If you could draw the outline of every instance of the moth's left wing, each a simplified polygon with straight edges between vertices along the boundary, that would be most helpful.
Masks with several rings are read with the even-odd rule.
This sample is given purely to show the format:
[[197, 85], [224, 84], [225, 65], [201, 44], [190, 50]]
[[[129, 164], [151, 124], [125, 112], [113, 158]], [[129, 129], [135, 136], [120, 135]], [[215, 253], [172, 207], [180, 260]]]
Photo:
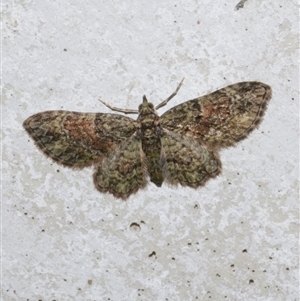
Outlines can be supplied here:
[[134, 134], [125, 141], [116, 149], [109, 154], [109, 156], [104, 159], [100, 165], [96, 167], [94, 175], [94, 182], [95, 186], [100, 192], [113, 194], [117, 198], [125, 199], [136, 192], [147, 184], [146, 178], [147, 174], [146, 157], [142, 150], [141, 140], [138, 134]]
[[161, 116], [161, 123], [162, 127], [179, 134], [192, 137], [205, 144], [219, 148], [233, 145], [237, 142], [247, 137], [247, 135], [261, 123], [267, 104], [271, 97], [271, 89], [268, 85], [258, 82], [241, 82], [226, 87], [207, 95], [185, 102], [170, 109]]
[[136, 130], [136, 121], [128, 117], [115, 114], [89, 113], [84, 113], [65, 111], [47, 111], [33, 115], [23, 122], [23, 126], [35, 143], [43, 153], [51, 158], [58, 163], [73, 168], [82, 168], [102, 161], [104, 157], [132, 135]]

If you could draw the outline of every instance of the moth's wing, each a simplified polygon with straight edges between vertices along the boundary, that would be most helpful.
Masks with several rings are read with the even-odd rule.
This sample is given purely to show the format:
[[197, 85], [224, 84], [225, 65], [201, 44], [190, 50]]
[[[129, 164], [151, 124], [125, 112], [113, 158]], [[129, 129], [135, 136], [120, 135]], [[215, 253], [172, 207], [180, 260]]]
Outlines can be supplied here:
[[166, 182], [175, 185], [179, 183], [183, 186], [187, 186], [195, 188], [204, 185], [206, 181], [217, 176], [221, 171], [221, 162], [217, 153], [217, 152], [205, 145], [201, 145], [198, 141], [190, 137], [182, 135], [165, 130], [161, 133], [162, 152], [163, 172]]
[[207, 95], [188, 101], [172, 108], [166, 112], [161, 117], [161, 123], [162, 127], [177, 133], [190, 136], [197, 139], [201, 142], [219, 148], [233, 145], [244, 138], [261, 123], [267, 104], [271, 97], [271, 87], [265, 84], [257, 82], [242, 82], [231, 85]]
[[33, 115], [23, 122], [23, 126], [38, 147], [48, 156], [58, 163], [74, 168], [82, 168], [102, 161], [105, 156], [136, 131], [136, 121], [130, 118], [121, 115], [113, 114], [91, 113], [82, 113], [66, 111], [47, 111]]
[[120, 145], [120, 147], [111, 152], [109, 156], [105, 158], [99, 166], [97, 166], [94, 175], [94, 183], [96, 187], [100, 192], [113, 194], [117, 198], [125, 199], [138, 190], [146, 186], [147, 182], [146, 178], [147, 174], [146, 160], [145, 155], [142, 150], [141, 140], [136, 133]]

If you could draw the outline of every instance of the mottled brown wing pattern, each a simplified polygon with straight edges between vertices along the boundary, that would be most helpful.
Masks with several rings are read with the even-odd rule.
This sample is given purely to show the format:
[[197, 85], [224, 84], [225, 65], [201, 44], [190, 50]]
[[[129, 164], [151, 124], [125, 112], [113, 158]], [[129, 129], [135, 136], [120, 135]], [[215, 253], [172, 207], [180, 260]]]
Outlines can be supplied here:
[[271, 89], [268, 85], [258, 82], [241, 82], [226, 87], [207, 95], [185, 102], [170, 109], [161, 116], [161, 127], [182, 135], [190, 136], [207, 145], [219, 148], [233, 145], [237, 142], [247, 137], [250, 132], [260, 124], [268, 103], [271, 97]]
[[164, 177], [167, 182], [174, 185], [180, 184], [183, 186], [187, 186], [195, 188], [204, 185], [206, 181], [217, 176], [221, 170], [221, 162], [217, 153], [213, 150], [204, 145], [202, 145], [195, 140], [189, 137], [185, 137], [179, 134], [164, 130], [161, 136], [162, 146], [162, 156]]
[[102, 161], [104, 156], [120, 145], [123, 141], [129, 138], [136, 130], [136, 121], [128, 117], [115, 114], [89, 113], [82, 113], [66, 111], [46, 111], [34, 115], [25, 120], [23, 125], [25, 129], [34, 140], [37, 146], [48, 156], [58, 163], [73, 168], [82, 168]]
[[108, 157], [104, 159], [100, 165], [96, 169], [94, 175], [94, 182], [95, 186], [100, 192], [107, 193], [111, 193], [116, 197], [125, 199], [130, 195], [134, 193], [139, 189], [143, 188], [146, 184], [147, 170], [145, 154], [142, 150], [141, 141], [137, 134], [134, 134], [120, 145], [120, 147], [111, 152]]
[[[58, 163], [73, 168], [80, 168], [95, 165], [94, 182], [97, 190], [104, 193], [110, 193], [119, 198], [125, 199], [147, 185], [147, 178], [156, 185], [160, 187], [164, 180], [173, 185], [179, 184], [195, 188], [204, 185], [206, 181], [217, 176], [221, 171], [221, 163], [218, 153], [219, 148], [231, 146], [243, 139], [260, 124], [268, 103], [271, 97], [271, 89], [268, 85], [257, 82], [242, 82], [224, 88], [212, 93], [186, 102], [174, 107], [159, 117], [152, 103], [144, 96], [143, 101], [138, 110], [130, 110], [117, 108], [102, 102], [112, 110], [125, 113], [139, 113], [137, 121], [118, 114], [83, 113], [64, 111], [47, 111], [36, 114], [28, 118], [23, 124], [25, 129], [44, 153]], [[182, 80], [176, 90], [164, 101], [158, 105], [157, 109], [167, 104], [177, 93], [182, 83]]]

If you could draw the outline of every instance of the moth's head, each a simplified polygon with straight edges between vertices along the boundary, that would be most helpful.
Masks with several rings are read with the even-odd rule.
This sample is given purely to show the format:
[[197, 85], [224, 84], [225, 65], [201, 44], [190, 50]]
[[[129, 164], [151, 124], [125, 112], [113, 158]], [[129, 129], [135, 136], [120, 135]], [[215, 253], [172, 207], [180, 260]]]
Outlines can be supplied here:
[[145, 115], [153, 113], [156, 114], [156, 111], [153, 104], [149, 102], [148, 101], [145, 95], [143, 96], [143, 100], [142, 104], [140, 104], [138, 109], [139, 113], [140, 114]]

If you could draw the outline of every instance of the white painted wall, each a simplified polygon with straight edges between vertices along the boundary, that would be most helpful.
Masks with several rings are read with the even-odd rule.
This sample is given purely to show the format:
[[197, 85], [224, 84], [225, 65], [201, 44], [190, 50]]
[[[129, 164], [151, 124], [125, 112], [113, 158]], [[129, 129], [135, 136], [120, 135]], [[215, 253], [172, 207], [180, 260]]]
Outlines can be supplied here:
[[[2, 127], [3, 131], [2, 254], [2, 300], [60, 300], [173, 300], [202, 300], [293, 301], [299, 299], [298, 284], [298, 168], [298, 102], [298, 1], [262, 0], [248, 0], [242, 9], [234, 10], [238, 0], [222, 1], [200, 0], [130, 1], [59, 1], [17, 0], [10, 3], [3, 3], [3, 68]], [[161, 113], [174, 105], [236, 82], [259, 80], [273, 87], [273, 96], [262, 124], [247, 140], [222, 152], [223, 174], [199, 190], [177, 187], [157, 187], [153, 184], [124, 202], [94, 190], [91, 169], [73, 171], [55, 164], [38, 150], [22, 128], [22, 121], [36, 112], [55, 109], [62, 109], [86, 112], [110, 112], [98, 101], [99, 97], [118, 107], [137, 108], [144, 93], [155, 105], [169, 95], [184, 76], [186, 79], [179, 93]], [[141, 228], [130, 226], [135, 221]]]

